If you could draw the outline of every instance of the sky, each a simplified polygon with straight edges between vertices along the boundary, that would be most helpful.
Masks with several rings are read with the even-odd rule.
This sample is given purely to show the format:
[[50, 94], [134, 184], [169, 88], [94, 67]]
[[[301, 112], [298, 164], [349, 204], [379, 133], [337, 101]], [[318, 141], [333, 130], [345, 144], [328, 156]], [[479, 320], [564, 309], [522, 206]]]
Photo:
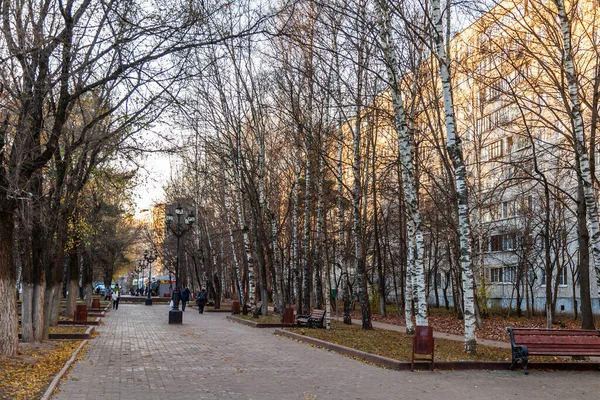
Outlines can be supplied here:
[[146, 156], [142, 163], [145, 167], [139, 170], [139, 182], [135, 190], [134, 198], [136, 206], [136, 213], [141, 210], [150, 208], [153, 204], [163, 202], [164, 200], [164, 192], [163, 188], [168, 181], [171, 173], [170, 158], [167, 154], [154, 153]]

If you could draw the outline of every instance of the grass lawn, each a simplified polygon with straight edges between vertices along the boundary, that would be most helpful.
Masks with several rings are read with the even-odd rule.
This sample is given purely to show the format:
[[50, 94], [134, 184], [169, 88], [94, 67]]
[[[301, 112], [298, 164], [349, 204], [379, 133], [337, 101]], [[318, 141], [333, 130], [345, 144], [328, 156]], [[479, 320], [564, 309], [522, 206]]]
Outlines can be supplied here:
[[[505, 342], [509, 344], [510, 340], [506, 327], [534, 328], [546, 328], [546, 316], [540, 315], [529, 317], [524, 316], [518, 317], [513, 314], [509, 315], [506, 313], [495, 311], [483, 318], [483, 327], [476, 330], [476, 335], [478, 339], [485, 339]], [[429, 325], [433, 327], [434, 331], [460, 335], [464, 335], [464, 321], [457, 318], [452, 309], [448, 310], [441, 308], [429, 307]], [[385, 318], [381, 316], [378, 307], [372, 307], [372, 320], [397, 325], [404, 325], [404, 315], [399, 315], [395, 305], [387, 305], [386, 310], [387, 314]], [[581, 329], [581, 321], [573, 318], [567, 315], [556, 315], [554, 329]], [[352, 313], [352, 318], [361, 319], [360, 307], [358, 305]], [[600, 320], [596, 319], [596, 326], [600, 326]]]
[[258, 318], [254, 318], [250, 312], [248, 315], [244, 315], [240, 314], [234, 316], [243, 319], [249, 320], [257, 323], [272, 324], [279, 324], [281, 323], [281, 319], [278, 315], [274, 315], [264, 316], [260, 315]]
[[[402, 361], [410, 361], [412, 353], [412, 336], [403, 333], [380, 329], [364, 330], [359, 325], [346, 325], [342, 323], [332, 322], [332, 329], [328, 330], [324, 329], [296, 328], [289, 330], [292, 332], [315, 338], [370, 353]], [[510, 361], [511, 357], [510, 350], [479, 345], [477, 354], [472, 356], [464, 354], [462, 342], [435, 338], [435, 361]]]

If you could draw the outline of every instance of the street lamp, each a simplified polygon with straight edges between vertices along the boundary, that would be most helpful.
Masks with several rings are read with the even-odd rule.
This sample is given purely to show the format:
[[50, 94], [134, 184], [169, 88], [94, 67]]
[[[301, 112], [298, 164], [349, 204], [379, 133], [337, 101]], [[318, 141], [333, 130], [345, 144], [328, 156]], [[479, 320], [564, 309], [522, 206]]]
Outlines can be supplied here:
[[144, 258], [146, 262], [149, 269], [148, 276], [148, 292], [147, 297], [145, 301], [145, 305], [152, 305], [151, 290], [152, 292], [151, 277], [151, 265], [158, 257], [158, 251], [155, 250], [153, 255], [152, 251], [145, 250], [144, 253]]
[[141, 286], [140, 274], [141, 274], [143, 279], [143, 272], [146, 267], [144, 259], [140, 259], [136, 261], [138, 261], [138, 265], [134, 270], [135, 274], [136, 272], [138, 276], [137, 282], [138, 290], [138, 296], [141, 292], [142, 297], [144, 293], [143, 293]]
[[175, 287], [173, 293], [173, 306], [169, 313], [169, 324], [182, 324], [182, 312], [179, 308], [180, 294], [179, 286], [180, 282], [179, 275], [179, 239], [187, 232], [188, 232], [195, 221], [194, 215], [190, 214], [184, 219], [185, 224], [181, 224], [181, 217], [184, 212], [183, 208], [179, 205], [174, 209], [177, 216], [177, 223], [173, 225], [174, 219], [173, 214], [167, 213], [165, 217], [166, 226], [177, 238], [176, 256]]

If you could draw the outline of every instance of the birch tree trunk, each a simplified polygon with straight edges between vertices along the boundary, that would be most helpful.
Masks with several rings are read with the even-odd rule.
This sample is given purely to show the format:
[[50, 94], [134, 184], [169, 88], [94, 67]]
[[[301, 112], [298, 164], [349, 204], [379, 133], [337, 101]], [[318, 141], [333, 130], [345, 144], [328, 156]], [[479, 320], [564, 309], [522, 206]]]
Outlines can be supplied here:
[[[380, 9], [379, 23], [381, 28], [381, 43], [386, 63], [386, 68], [391, 91], [394, 114], [395, 126], [398, 138], [402, 177], [405, 208], [406, 212], [408, 237], [409, 237], [408, 250], [407, 284], [405, 294], [407, 303], [405, 309], [406, 328], [407, 332], [412, 332], [412, 308], [409, 300], [412, 296], [413, 291], [417, 293], [417, 308], [416, 321], [417, 325], [428, 325], [427, 312], [427, 303], [425, 285], [423, 257], [424, 259], [423, 238], [420, 213], [418, 207], [417, 194], [412, 160], [413, 154], [413, 144], [407, 130], [406, 115], [398, 77], [399, 72], [396, 59], [395, 49], [391, 40], [391, 18], [386, 0], [378, 0], [377, 3]], [[409, 282], [414, 283], [414, 289], [409, 291]]]
[[366, 273], [364, 262], [364, 249], [363, 238], [360, 203], [362, 195], [361, 180], [361, 146], [362, 94], [364, 59], [363, 48], [358, 48], [357, 70], [356, 117], [352, 128], [353, 140], [353, 188], [352, 193], [353, 215], [353, 229], [352, 229], [355, 254], [355, 263], [357, 284], [362, 317], [362, 329], [372, 329], [370, 304], [369, 303]]
[[[252, 253], [249, 235], [249, 229], [245, 221], [245, 212], [241, 197], [242, 186], [241, 179], [241, 173], [238, 166], [235, 172], [234, 171], [235, 177], [234, 206], [238, 217], [238, 223], [242, 231], [244, 250], [248, 267], [248, 273], [249, 291], [248, 295], [250, 310], [254, 313], [256, 310], [256, 304], [254, 292], [255, 291], [254, 272], [254, 259]], [[245, 302], [242, 306], [244, 311], [244, 316], [248, 311]], [[241, 162], [238, 157], [237, 163]]]
[[230, 213], [230, 201], [226, 181], [224, 178], [224, 188], [225, 210], [226, 217], [232, 251], [233, 261], [233, 265], [235, 276], [236, 288], [238, 292], [238, 298], [241, 305], [245, 305], [245, 300], [243, 290], [241, 283], [242, 282], [240, 270], [235, 243], [235, 239], [233, 233], [232, 223]]
[[296, 310], [298, 313], [302, 312], [302, 301], [301, 280], [299, 267], [298, 246], [298, 218], [299, 196], [299, 192], [300, 170], [299, 166], [300, 160], [300, 153], [299, 144], [296, 145], [296, 155], [294, 177], [293, 199], [292, 220], [292, 240], [294, 287], [294, 291], [296, 306]]
[[[583, 182], [583, 193], [585, 202], [587, 217], [587, 225], [594, 263], [594, 267], [600, 271], [600, 228], [597, 213], [597, 200], [593, 188], [592, 176], [590, 170], [590, 162], [586, 148], [583, 119], [581, 111], [581, 104], [578, 91], [578, 83], [573, 59], [571, 29], [570, 22], [566, 12], [564, 0], [554, 0], [557, 7], [563, 43], [563, 56], [569, 91], [571, 119], [574, 131], [574, 141], [575, 155], [580, 168], [581, 179]], [[589, 285], [589, 273], [580, 283]], [[592, 319], [588, 326], [594, 327]]]
[[[317, 179], [317, 216], [315, 238], [314, 271], [313, 280], [315, 285], [316, 301], [315, 307], [318, 308], [322, 307], [322, 284], [321, 273], [323, 266], [323, 242], [322, 236], [323, 228], [323, 193], [325, 161], [325, 157], [328, 137], [328, 131], [324, 131], [322, 138], [322, 141], [319, 154], [319, 173]], [[326, 288], [325, 298], [328, 299], [329, 295]], [[329, 310], [327, 307], [326, 309], [327, 313]]]
[[274, 296], [274, 303], [277, 305], [278, 311], [283, 322], [283, 314], [285, 305], [284, 302], [283, 290], [280, 284], [280, 270], [279, 249], [279, 243], [277, 233], [277, 226], [274, 213], [271, 213], [271, 231], [272, 237], [273, 257], [273, 261], [274, 275], [272, 283]]
[[[342, 163], [344, 136], [343, 131], [340, 127], [338, 135], [337, 166], [337, 217], [338, 243], [336, 257], [337, 262], [342, 271], [343, 277], [342, 281], [343, 285], [343, 318], [344, 324], [351, 324], [350, 305], [350, 283], [348, 266], [344, 256], [345, 241], [344, 232], [344, 217], [343, 202], [344, 198], [343, 191], [343, 163]], [[341, 120], [338, 126], [342, 127]]]
[[302, 295], [302, 312], [309, 315], [311, 306], [311, 293], [310, 289], [311, 283], [311, 279], [309, 259], [310, 243], [311, 234], [310, 233], [311, 226], [310, 221], [310, 178], [311, 180], [310, 173], [311, 164], [310, 153], [311, 144], [310, 132], [305, 133], [307, 135], [305, 143], [305, 192], [303, 242], [303, 272]]
[[471, 254], [469, 210], [468, 201], [466, 168], [465, 166], [460, 138], [456, 135], [455, 126], [454, 107], [452, 94], [451, 77], [449, 66], [449, 57], [446, 53], [442, 31], [442, 18], [440, 8], [440, 0], [433, 0], [433, 32], [442, 83], [445, 114], [446, 135], [448, 151], [454, 167], [458, 206], [458, 218], [460, 245], [461, 272], [463, 289], [465, 338], [465, 352], [469, 354], [476, 354], [476, 338], [475, 334], [476, 322], [474, 312], [474, 300], [473, 277]]

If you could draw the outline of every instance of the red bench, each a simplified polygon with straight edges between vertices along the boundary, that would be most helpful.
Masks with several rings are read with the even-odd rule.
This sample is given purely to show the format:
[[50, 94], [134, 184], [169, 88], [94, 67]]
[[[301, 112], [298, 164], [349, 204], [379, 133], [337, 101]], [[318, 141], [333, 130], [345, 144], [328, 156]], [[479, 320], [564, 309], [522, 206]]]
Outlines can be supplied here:
[[533, 355], [556, 356], [600, 356], [600, 331], [596, 330], [585, 330], [563, 329], [565, 330], [535, 328], [531, 329], [523, 328], [507, 328], [510, 335], [512, 351], [512, 362], [509, 368], [511, 371], [519, 360], [522, 361], [524, 373], [528, 374], [527, 366], [528, 360], [528, 356]]

